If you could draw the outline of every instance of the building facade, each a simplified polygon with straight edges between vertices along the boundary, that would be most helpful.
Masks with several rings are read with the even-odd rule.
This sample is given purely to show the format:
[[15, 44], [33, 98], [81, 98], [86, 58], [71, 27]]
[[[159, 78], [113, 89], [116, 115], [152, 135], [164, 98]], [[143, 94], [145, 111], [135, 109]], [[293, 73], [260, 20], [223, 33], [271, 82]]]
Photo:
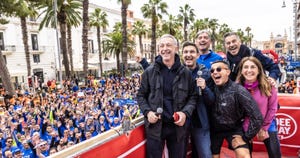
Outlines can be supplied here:
[[[31, 75], [27, 77], [27, 68], [26, 64], [20, 19], [18, 18], [12, 18], [8, 17], [9, 23], [4, 25], [0, 25], [0, 47], [10, 74], [12, 81], [16, 87], [19, 86], [25, 86], [21, 88], [28, 88], [28, 78], [35, 76], [42, 78], [45, 83], [49, 80], [58, 79], [59, 66], [58, 62], [62, 62], [62, 55], [58, 53], [57, 45], [57, 41], [60, 37], [56, 38], [56, 30], [53, 28], [48, 28], [46, 27], [39, 31], [39, 25], [42, 19], [37, 19], [27, 18], [28, 35], [28, 41], [30, 53], [31, 71]], [[96, 27], [90, 27], [88, 34], [88, 45], [89, 49], [88, 62], [88, 71], [96, 76], [100, 76], [99, 72], [99, 50], [97, 42]], [[82, 27], [80, 26], [76, 28], [72, 27], [72, 43], [73, 63], [75, 74], [79, 74], [83, 71], [82, 48], [82, 42], [81, 38], [82, 34]], [[120, 10], [116, 10], [103, 7], [93, 3], [89, 3], [89, 13], [94, 12], [95, 8], [99, 8], [103, 11], [106, 12], [109, 24], [108, 28], [101, 28], [101, 39], [102, 41], [106, 39], [106, 34], [113, 31], [113, 27], [117, 22], [121, 22], [121, 14]], [[102, 55], [103, 71], [116, 69], [116, 59], [114, 55]], [[130, 38], [135, 41], [136, 45], [134, 52], [130, 52], [128, 58], [128, 64], [135, 64], [134, 57], [135, 53], [140, 52], [137, 36], [130, 35]], [[149, 23], [144, 19], [140, 19], [134, 18], [134, 13], [128, 10], [127, 23], [128, 30], [131, 30], [135, 21], [140, 20], [145, 21], [147, 28]], [[143, 36], [144, 56], [149, 56], [151, 40], [147, 36]], [[61, 61], [58, 61], [58, 54], [60, 55]], [[60, 68], [64, 71], [63, 63]]]

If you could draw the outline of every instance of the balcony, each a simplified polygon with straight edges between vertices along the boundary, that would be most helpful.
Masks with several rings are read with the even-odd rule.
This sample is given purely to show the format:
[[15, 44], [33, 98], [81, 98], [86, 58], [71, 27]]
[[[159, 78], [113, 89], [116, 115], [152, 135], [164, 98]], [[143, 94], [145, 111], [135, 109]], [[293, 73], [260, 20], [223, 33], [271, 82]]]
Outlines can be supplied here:
[[2, 50], [2, 54], [5, 55], [10, 55], [14, 52], [16, 52], [16, 46], [14, 45], [5, 45], [4, 48], [4, 50]]
[[40, 46], [40, 48], [39, 46], [37, 50], [33, 50], [31, 46], [30, 49], [31, 50], [29, 50], [31, 54], [43, 54], [46, 50], [46, 46]]

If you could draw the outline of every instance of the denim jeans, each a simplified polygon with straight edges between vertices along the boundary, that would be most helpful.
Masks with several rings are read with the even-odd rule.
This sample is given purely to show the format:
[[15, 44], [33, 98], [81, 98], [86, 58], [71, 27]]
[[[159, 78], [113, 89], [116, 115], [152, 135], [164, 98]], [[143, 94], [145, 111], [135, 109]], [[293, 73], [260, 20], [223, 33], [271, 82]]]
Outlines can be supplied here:
[[192, 140], [192, 152], [193, 158], [211, 158], [212, 156], [211, 147], [210, 134], [210, 130], [208, 129], [197, 128], [193, 128], [192, 131], [191, 136]]

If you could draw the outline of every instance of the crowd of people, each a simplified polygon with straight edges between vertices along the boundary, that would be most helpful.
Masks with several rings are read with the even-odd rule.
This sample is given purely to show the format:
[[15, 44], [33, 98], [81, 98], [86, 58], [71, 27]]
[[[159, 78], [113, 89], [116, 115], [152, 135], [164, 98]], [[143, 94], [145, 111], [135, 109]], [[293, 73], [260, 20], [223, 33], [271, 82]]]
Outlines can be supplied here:
[[[135, 74], [128, 78], [117, 75], [112, 75], [96, 79], [92, 76], [88, 77], [84, 85], [75, 80], [65, 80], [62, 87], [57, 87], [55, 80], [44, 83], [39, 90], [19, 92], [14, 96], [6, 96], [4, 88], [0, 89], [1, 95], [4, 99], [0, 108], [0, 140], [3, 158], [14, 157], [45, 157], [88, 139], [120, 125], [128, 117], [132, 119], [142, 114], [145, 118], [146, 142], [147, 157], [161, 157], [166, 142], [170, 157], [185, 157], [187, 141], [191, 138], [193, 153], [193, 158], [200, 157], [212, 157], [216, 158], [220, 156], [221, 146], [224, 139], [228, 141], [230, 149], [234, 150], [237, 157], [251, 157], [252, 147], [251, 141], [255, 135], [264, 143], [270, 157], [280, 157], [281, 153], [277, 133], [275, 115], [278, 107], [276, 85], [276, 81], [280, 76], [279, 67], [268, 57], [264, 55], [258, 50], [250, 48], [242, 44], [237, 34], [232, 32], [225, 35], [224, 42], [227, 52], [226, 60], [210, 49], [211, 41], [210, 33], [206, 30], [198, 31], [194, 42], [184, 42], [182, 49], [182, 61], [177, 53], [180, 45], [175, 37], [171, 35], [163, 35], [160, 39], [158, 45], [158, 55], [153, 64], [149, 64], [146, 59], [136, 55], [136, 59], [145, 70], [143, 74]], [[269, 75], [264, 75], [266, 70]], [[289, 87], [295, 84], [289, 83]]]
[[103, 77], [96, 79], [92, 76], [89, 77], [85, 84], [81, 85], [75, 80], [67, 80], [63, 82], [63, 87], [56, 86], [55, 80], [47, 82], [41, 89], [29, 90], [22, 92], [18, 92], [17, 95], [11, 96], [6, 95], [3, 87], [0, 88], [1, 96], [4, 100], [0, 108], [0, 145], [2, 157], [6, 158], [13, 157], [33, 158], [38, 157], [45, 157], [88, 139], [120, 125], [126, 117], [133, 119], [137, 117], [141, 114], [138, 106], [135, 100], [136, 95], [140, 82], [140, 76], [136, 74], [127, 78], [116, 75], [111, 75], [108, 77]]
[[297, 94], [299, 90], [297, 89], [300, 87], [297, 87], [297, 82], [293, 79], [289, 79], [291, 80], [288, 80], [284, 83], [280, 83], [278, 86], [278, 92], [281, 93]]

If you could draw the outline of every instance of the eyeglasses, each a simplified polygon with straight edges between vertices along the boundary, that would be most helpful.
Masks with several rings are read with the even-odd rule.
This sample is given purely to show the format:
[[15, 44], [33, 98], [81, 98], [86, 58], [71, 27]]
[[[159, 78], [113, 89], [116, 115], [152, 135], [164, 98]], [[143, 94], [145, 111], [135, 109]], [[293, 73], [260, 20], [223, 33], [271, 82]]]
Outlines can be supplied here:
[[217, 72], [221, 72], [222, 68], [223, 69], [227, 70], [227, 68], [216, 67], [218, 68], [214, 69], [213, 67], [210, 71], [212, 73], [216, 72], [215, 71], [216, 69]]
[[7, 141], [7, 143], [12, 143], [12, 141]]

